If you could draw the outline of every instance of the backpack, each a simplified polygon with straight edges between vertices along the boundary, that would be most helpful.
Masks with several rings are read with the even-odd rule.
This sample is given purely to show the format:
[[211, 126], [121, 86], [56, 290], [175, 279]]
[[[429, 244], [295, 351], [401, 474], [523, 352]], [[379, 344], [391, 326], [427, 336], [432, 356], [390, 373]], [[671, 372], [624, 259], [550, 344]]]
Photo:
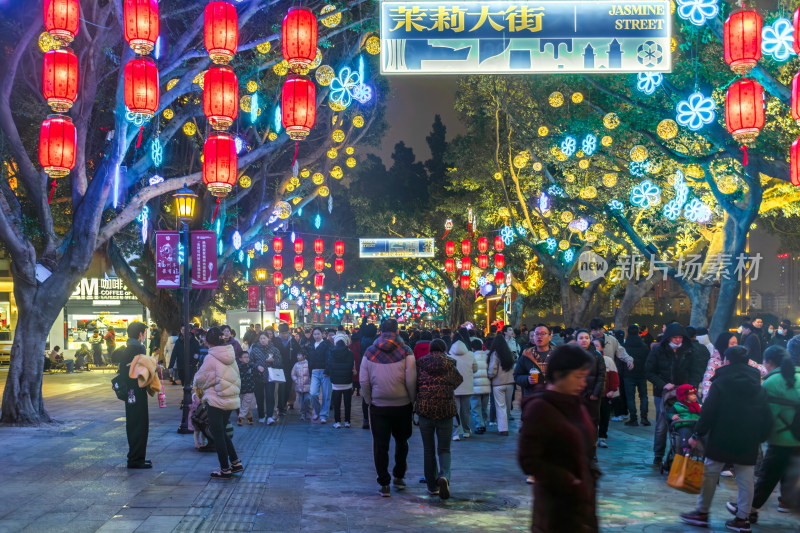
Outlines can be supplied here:
[[784, 423], [785, 427], [783, 431], [789, 431], [794, 439], [800, 440], [800, 403], [792, 402], [792, 401], [774, 396], [768, 396], [768, 402], [778, 405], [794, 407], [794, 415], [791, 420], [787, 420], [781, 416], [777, 417]]
[[124, 376], [118, 374], [113, 378], [111, 379], [111, 383], [112, 389], [115, 393], [118, 399], [122, 401], [127, 401], [129, 394], [129, 388]]

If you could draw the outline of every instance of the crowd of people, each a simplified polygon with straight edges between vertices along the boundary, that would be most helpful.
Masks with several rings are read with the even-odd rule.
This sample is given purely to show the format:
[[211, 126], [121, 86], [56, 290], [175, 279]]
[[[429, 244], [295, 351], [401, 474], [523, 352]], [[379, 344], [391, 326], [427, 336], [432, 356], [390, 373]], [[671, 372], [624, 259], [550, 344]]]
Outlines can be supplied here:
[[[210, 475], [226, 479], [243, 470], [226, 427], [234, 412], [233, 423], [273, 425], [297, 404], [301, 421], [326, 425], [332, 413], [335, 429], [350, 428], [353, 397], [360, 397], [364, 429], [371, 432], [378, 491], [383, 498], [406, 488], [407, 457], [414, 424], [419, 426], [424, 458], [424, 478], [429, 494], [448, 499], [451, 491], [451, 444], [490, 432], [508, 437], [515, 395], [520, 401], [521, 419], [518, 461], [534, 491], [534, 531], [598, 531], [594, 495], [598, 478], [597, 449], [610, 447], [608, 430], [611, 419], [630, 427], [654, 425], [653, 466], [664, 469], [668, 434], [678, 435], [671, 453], [688, 454], [702, 448], [705, 461], [704, 478], [696, 509], [680, 516], [685, 523], [705, 526], [719, 475], [734, 474], [739, 491], [738, 500], [725, 506], [735, 516], [725, 524], [730, 530], [747, 532], [779, 481], [783, 488], [778, 510], [790, 509], [789, 494], [798, 481], [791, 468], [800, 460], [797, 407], [800, 401], [800, 336], [794, 337], [787, 321], [765, 330], [760, 319], [745, 320], [737, 332], [723, 332], [712, 342], [706, 329], [666, 323], [657, 338], [633, 323], [624, 332], [607, 329], [602, 319], [594, 318], [584, 330], [540, 324], [520, 331], [508, 325], [480, 331], [462, 326], [455, 330], [401, 329], [396, 321], [388, 318], [378, 326], [365, 322], [355, 329], [315, 327], [293, 331], [284, 323], [276, 331], [251, 325], [240, 342], [229, 325], [189, 332], [190, 374], [195, 390], [195, 401], [208, 405], [209, 434], [221, 466]], [[157, 352], [175, 380], [184, 379], [183, 331], [169, 338], [171, 351]], [[149, 467], [143, 454], [132, 448], [128, 467]], [[652, 391], [655, 414], [649, 412], [648, 384]], [[389, 449], [394, 438], [394, 465], [390, 472]], [[138, 330], [128, 333], [138, 352]], [[762, 458], [761, 444], [766, 441], [769, 447]]]

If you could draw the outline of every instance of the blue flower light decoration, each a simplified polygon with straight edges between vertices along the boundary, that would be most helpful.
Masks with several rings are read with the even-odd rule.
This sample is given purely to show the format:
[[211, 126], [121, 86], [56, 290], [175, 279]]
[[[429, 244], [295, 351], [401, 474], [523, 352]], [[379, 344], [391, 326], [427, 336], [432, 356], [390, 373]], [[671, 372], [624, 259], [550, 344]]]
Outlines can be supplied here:
[[527, 234], [527, 230], [521, 225], [517, 225], [516, 227], [516, 231], [520, 236], [524, 236]]
[[629, 170], [631, 174], [638, 177], [642, 177], [648, 173], [650, 169], [650, 162], [646, 160], [641, 162], [631, 162], [629, 166]]
[[237, 230], [233, 233], [232, 240], [232, 244], [235, 250], [240, 250], [242, 242], [241, 233]]
[[647, 95], [652, 95], [661, 84], [663, 81], [663, 74], [651, 72], [640, 72], [637, 77], [637, 89], [641, 92]]
[[574, 253], [575, 255], [574, 249], [570, 248], [563, 252], [563, 258], [566, 263], [571, 263], [574, 259]]
[[152, 186], [156, 185], [163, 182], [164, 178], [161, 176], [156, 174], [149, 178], [149, 185]]
[[675, 221], [681, 214], [682, 210], [682, 204], [675, 199], [668, 202], [664, 205], [663, 212], [664, 215], [667, 219]]
[[163, 161], [163, 148], [160, 141], [157, 137], [154, 137], [151, 143], [151, 157], [154, 167], [160, 167]]
[[716, 105], [712, 98], [706, 97], [701, 92], [695, 92], [686, 100], [679, 102], [676, 108], [677, 113], [676, 120], [680, 125], [687, 127], [692, 131], [696, 131], [700, 129], [705, 125], [710, 124], [715, 120], [715, 113]]
[[698, 223], [706, 223], [711, 219], [712, 213], [711, 208], [697, 198], [693, 198], [690, 202], [685, 205], [684, 211], [684, 215], [687, 220]]
[[590, 156], [596, 151], [597, 147], [597, 140], [596, 136], [592, 134], [588, 134], [583, 140], [581, 146], [582, 150], [586, 156]]
[[795, 55], [793, 48], [794, 39], [792, 22], [785, 18], [780, 18], [774, 21], [772, 25], [765, 26], [762, 30], [762, 51], [777, 61], [782, 62], [787, 60], [790, 56]]
[[564, 191], [560, 186], [556, 185], [552, 185], [547, 189], [547, 193], [551, 196], [564, 197]]
[[353, 88], [351, 92], [354, 99], [363, 104], [367, 103], [372, 97], [372, 88], [362, 83]]
[[568, 157], [574, 154], [577, 146], [577, 142], [575, 138], [571, 136], [567, 136], [561, 143], [561, 149], [562, 153]]
[[614, 199], [607, 204], [610, 211], [622, 212], [624, 209], [624, 204], [620, 201], [616, 199]]
[[661, 197], [661, 191], [659, 187], [654, 184], [649, 180], [644, 180], [631, 190], [630, 200], [633, 205], [645, 210], [650, 208], [660, 203]]
[[709, 19], [717, 16], [719, 9], [717, 0], [677, 0], [678, 5], [677, 10], [678, 15], [682, 18], [697, 26], [701, 26]]
[[500, 231], [500, 235], [505, 245], [509, 245], [513, 243], [515, 237], [513, 229], [509, 226], [504, 226]]
[[548, 253], [553, 254], [556, 250], [558, 245], [558, 241], [555, 238], [551, 237], [545, 240], [546, 244]]
[[340, 71], [338, 76], [333, 79], [330, 85], [331, 89], [330, 94], [330, 100], [347, 108], [352, 103], [353, 95], [353, 91], [357, 86], [361, 85], [361, 81], [359, 73], [350, 69], [349, 67], [343, 67]]

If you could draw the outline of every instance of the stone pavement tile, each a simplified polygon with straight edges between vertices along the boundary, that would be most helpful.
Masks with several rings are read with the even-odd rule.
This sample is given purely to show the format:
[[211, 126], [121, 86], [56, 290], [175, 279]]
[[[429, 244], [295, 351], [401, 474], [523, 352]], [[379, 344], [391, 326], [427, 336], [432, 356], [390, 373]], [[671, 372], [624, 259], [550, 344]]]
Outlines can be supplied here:
[[99, 530], [104, 524], [106, 520], [96, 521], [74, 520], [65, 526], [65, 530], [69, 533], [93, 533]]
[[183, 518], [182, 516], [152, 515], [143, 521], [136, 531], [140, 533], [145, 533], [164, 532], [171, 531], [180, 523]]
[[23, 530], [33, 519], [12, 519], [8, 520], [0, 520], [0, 533], [16, 533]]
[[105, 533], [114, 532], [116, 533], [133, 532], [142, 524], [143, 520], [119, 518], [114, 518], [107, 522], [101, 527], [98, 529], [98, 533]]
[[43, 514], [37, 519], [27, 525], [23, 530], [23, 532], [37, 533], [44, 531], [51, 531], [56, 530], [78, 517], [78, 513], [76, 512], [69, 513], [51, 512], [47, 512], [43, 509], [39, 509]]

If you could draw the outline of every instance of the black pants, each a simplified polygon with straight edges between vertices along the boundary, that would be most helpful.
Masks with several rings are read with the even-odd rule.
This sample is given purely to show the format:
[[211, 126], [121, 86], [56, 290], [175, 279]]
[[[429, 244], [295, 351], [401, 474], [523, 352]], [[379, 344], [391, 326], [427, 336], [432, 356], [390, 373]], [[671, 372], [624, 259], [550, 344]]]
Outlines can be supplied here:
[[648, 401], [647, 382], [645, 378], [637, 378], [627, 377], [624, 383], [624, 389], [626, 393], [626, 400], [631, 421], [638, 421], [636, 405], [636, 395], [638, 392], [639, 398], [639, 415], [642, 421], [648, 419]]
[[598, 438], [602, 438], [604, 439], [609, 438], [607, 434], [612, 411], [612, 400], [606, 397], [602, 397], [599, 401], [600, 402], [599, 413], [599, 427]]
[[289, 383], [277, 383], [278, 391], [278, 409], [280, 414], [285, 416], [287, 409], [287, 405], [290, 400], [291, 394], [294, 390], [292, 384], [291, 377], [291, 369], [288, 370], [284, 369], [284, 374], [288, 382]]
[[146, 458], [146, 451], [149, 429], [149, 415], [146, 390], [142, 388], [136, 388], [134, 394], [136, 401], [133, 405], [125, 401], [126, 429], [129, 451], [127, 457], [128, 464], [136, 464], [144, 462]]
[[275, 382], [256, 382], [256, 387], [255, 392], [258, 411], [258, 418], [272, 417], [275, 406]]
[[[627, 416], [629, 412], [627, 404], [627, 397], [624, 383], [626, 378], [623, 376], [623, 372], [619, 372], [619, 392], [620, 394], [612, 403], [613, 412], [614, 416]], [[617, 359], [615, 361], [618, 368], [622, 369], [626, 364]]]
[[369, 410], [370, 426], [373, 439], [373, 456], [377, 474], [377, 482], [382, 486], [390, 485], [391, 477], [388, 473], [390, 441], [393, 436], [395, 440], [395, 465], [393, 469], [393, 477], [401, 480], [405, 475], [407, 469], [408, 441], [412, 434], [412, 422], [413, 406], [409, 404], [405, 406], [391, 407], [370, 406]]
[[776, 486], [781, 481], [782, 490], [792, 485], [792, 480], [788, 479], [788, 474], [792, 461], [800, 461], [800, 448], [796, 447], [791, 447], [777, 446], [770, 444], [759, 469], [755, 485], [753, 502], [752, 506], [753, 510], [760, 509], [766, 502]]
[[351, 388], [344, 390], [332, 390], [332, 397], [331, 406], [334, 411], [334, 416], [335, 422], [341, 422], [341, 402], [343, 397], [344, 403], [345, 422], [350, 422], [351, 408], [353, 389]]
[[230, 464], [239, 460], [235, 450], [231, 438], [225, 429], [230, 417], [231, 411], [217, 408], [209, 405], [208, 410], [208, 417], [209, 427], [214, 440], [214, 444], [218, 457], [221, 468], [226, 469], [230, 468]]
[[362, 402], [361, 400], [362, 407], [363, 423], [367, 425], [369, 428], [369, 407], [366, 402], [363, 398], [363, 395], [362, 398]]

